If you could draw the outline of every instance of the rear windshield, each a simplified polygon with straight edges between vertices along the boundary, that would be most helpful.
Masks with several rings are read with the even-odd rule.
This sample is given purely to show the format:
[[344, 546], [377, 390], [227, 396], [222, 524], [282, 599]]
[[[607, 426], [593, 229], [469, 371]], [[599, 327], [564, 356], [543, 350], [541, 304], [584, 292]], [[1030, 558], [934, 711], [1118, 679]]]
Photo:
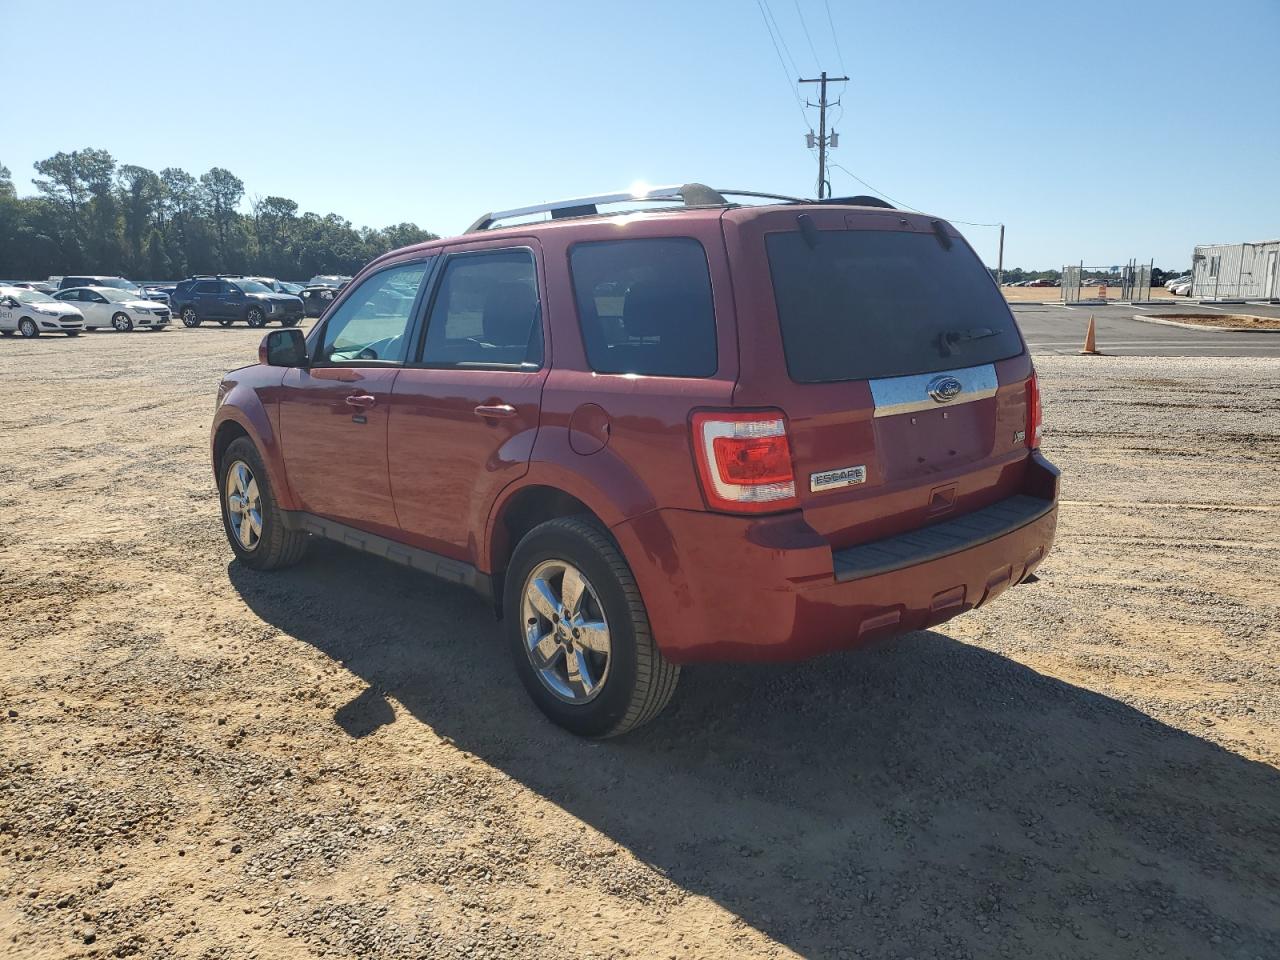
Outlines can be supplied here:
[[947, 250], [936, 235], [893, 231], [820, 231], [812, 248], [800, 232], [768, 234], [766, 242], [787, 365], [791, 378], [798, 382], [827, 382], [903, 376], [984, 364], [1018, 355], [1023, 348], [1009, 309], [981, 262], [963, 242], [953, 241]]

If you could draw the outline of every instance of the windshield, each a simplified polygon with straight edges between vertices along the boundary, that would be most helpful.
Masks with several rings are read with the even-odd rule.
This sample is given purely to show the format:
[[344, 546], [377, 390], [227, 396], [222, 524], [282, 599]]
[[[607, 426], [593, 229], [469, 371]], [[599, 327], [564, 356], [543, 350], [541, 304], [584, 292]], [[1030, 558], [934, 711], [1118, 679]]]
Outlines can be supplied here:
[[57, 302], [50, 296], [42, 292], [32, 289], [19, 289], [14, 291], [13, 295], [20, 301], [26, 303], [38, 303]]
[[280, 284], [285, 291], [291, 294], [299, 294], [303, 288], [301, 284], [289, 282], [282, 282]]
[[93, 286], [111, 288], [136, 292], [139, 288], [131, 282], [120, 278], [102, 278], [94, 281]]
[[933, 234], [871, 230], [823, 231], [813, 247], [800, 232], [768, 234], [766, 242], [787, 367], [796, 382], [827, 382], [902, 376], [984, 364], [1018, 355], [1023, 346], [1008, 307], [985, 267], [963, 241], [952, 241], [948, 248]]
[[260, 294], [273, 292], [269, 287], [259, 282], [250, 280], [237, 280], [234, 284], [246, 293], [256, 293]]
[[114, 302], [124, 302], [138, 299], [135, 293], [120, 289], [106, 288], [100, 288], [96, 291], [109, 301]]

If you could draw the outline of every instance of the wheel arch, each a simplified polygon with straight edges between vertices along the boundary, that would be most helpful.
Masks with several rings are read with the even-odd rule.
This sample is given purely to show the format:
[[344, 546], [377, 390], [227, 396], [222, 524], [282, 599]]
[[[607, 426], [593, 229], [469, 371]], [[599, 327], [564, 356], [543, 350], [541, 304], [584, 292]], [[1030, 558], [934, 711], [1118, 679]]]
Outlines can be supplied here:
[[211, 463], [216, 483], [222, 455], [230, 444], [240, 436], [245, 436], [255, 445], [266, 469], [268, 481], [277, 504], [284, 510], [296, 509], [296, 503], [289, 485], [276, 432], [271, 419], [254, 391], [245, 385], [237, 385], [231, 389], [219, 407], [210, 436]]

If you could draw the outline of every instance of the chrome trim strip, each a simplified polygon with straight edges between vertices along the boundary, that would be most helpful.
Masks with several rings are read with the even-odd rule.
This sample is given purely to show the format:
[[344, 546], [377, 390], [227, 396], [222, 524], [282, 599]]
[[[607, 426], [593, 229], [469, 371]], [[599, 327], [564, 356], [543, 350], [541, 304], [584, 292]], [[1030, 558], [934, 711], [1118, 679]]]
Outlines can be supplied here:
[[[874, 417], [882, 417], [949, 407], [995, 396], [998, 386], [994, 363], [979, 366], [869, 381], [875, 406]], [[930, 397], [929, 386], [938, 377], [952, 377], [960, 382], [961, 390], [951, 399], [942, 403]]]

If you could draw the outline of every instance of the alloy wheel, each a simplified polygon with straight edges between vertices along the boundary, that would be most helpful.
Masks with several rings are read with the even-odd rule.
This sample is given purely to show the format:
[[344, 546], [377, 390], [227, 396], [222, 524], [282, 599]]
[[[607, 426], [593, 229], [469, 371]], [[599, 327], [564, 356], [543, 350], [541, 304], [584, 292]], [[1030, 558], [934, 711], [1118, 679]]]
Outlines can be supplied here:
[[529, 573], [522, 595], [522, 619], [526, 651], [534, 670], [545, 687], [559, 699], [572, 704], [588, 703], [602, 691], [609, 674], [612, 651], [609, 627], [598, 595], [581, 571], [566, 561], [552, 559], [539, 564]]
[[229, 527], [238, 544], [246, 551], [252, 551], [257, 547], [262, 535], [262, 511], [260, 490], [251, 468], [243, 460], [236, 460], [231, 465], [226, 476], [224, 493]]
[[184, 307], [181, 313], [181, 318], [184, 326], [191, 328], [198, 326], [200, 322], [193, 307]]
[[19, 332], [22, 337], [29, 338], [37, 337], [39, 334], [38, 326], [29, 318], [23, 318], [19, 324]]
[[131, 330], [133, 326], [132, 320], [125, 313], [117, 313], [112, 319], [112, 324], [115, 330], [122, 332], [127, 332]]

